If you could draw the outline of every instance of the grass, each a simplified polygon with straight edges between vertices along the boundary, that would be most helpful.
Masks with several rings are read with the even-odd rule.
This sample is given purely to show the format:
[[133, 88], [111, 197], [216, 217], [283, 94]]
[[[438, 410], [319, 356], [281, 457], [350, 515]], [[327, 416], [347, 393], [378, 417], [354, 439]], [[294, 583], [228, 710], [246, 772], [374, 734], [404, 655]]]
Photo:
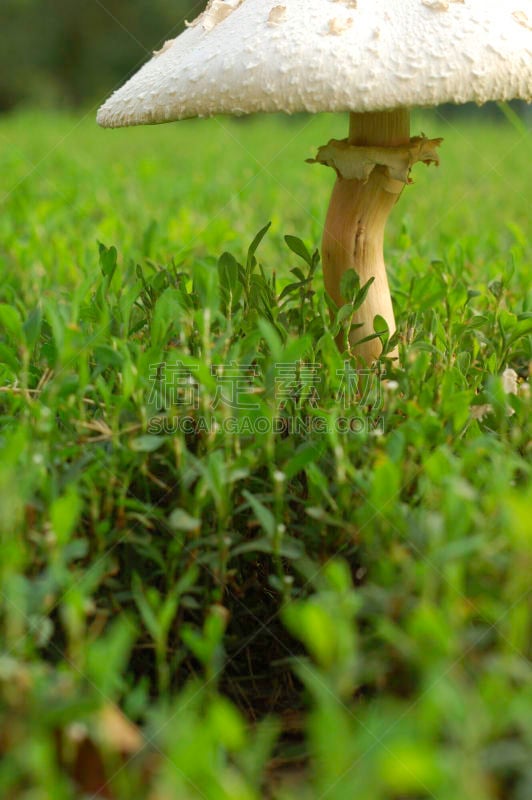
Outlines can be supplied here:
[[380, 800], [526, 800], [532, 788], [529, 752], [532, 735], [530, 566], [530, 395], [527, 382], [532, 357], [527, 136], [506, 122], [452, 121], [439, 114], [420, 116], [413, 128], [445, 139], [440, 170], [416, 168], [414, 181], [390, 220], [387, 253], [400, 333], [401, 366], [383, 363], [387, 376], [358, 376], [336, 347], [316, 254], [333, 174], [304, 163], [327, 138], [344, 136], [342, 117], [205, 121], [106, 133], [75, 117], [26, 113], [0, 120], [0, 535], [0, 797], [28, 800], [108, 797], [140, 800], [289, 798]]

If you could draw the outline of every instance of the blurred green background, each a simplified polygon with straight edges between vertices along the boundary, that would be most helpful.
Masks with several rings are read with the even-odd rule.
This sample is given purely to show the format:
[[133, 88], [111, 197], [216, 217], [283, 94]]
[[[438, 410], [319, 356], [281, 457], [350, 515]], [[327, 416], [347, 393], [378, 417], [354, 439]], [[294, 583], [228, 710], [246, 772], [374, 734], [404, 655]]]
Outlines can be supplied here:
[[1, 0], [0, 9], [0, 112], [22, 104], [41, 107], [83, 105], [96, 102], [128, 77], [149, 55], [162, 42], [179, 34], [185, 28], [185, 20], [197, 16], [206, 4], [203, 0], [81, 0]]

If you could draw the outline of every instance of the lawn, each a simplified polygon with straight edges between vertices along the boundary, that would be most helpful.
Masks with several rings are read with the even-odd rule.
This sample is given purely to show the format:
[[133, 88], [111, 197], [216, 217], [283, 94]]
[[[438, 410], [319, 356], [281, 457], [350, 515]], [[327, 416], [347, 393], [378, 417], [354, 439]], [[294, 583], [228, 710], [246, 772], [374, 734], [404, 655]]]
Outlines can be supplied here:
[[[328, 138], [345, 136], [346, 119], [336, 116], [195, 121], [154, 128], [102, 131], [87, 117], [26, 111], [0, 120], [0, 795], [7, 800], [73, 800], [101, 797], [123, 800], [525, 800], [532, 795], [531, 568], [531, 440], [529, 370], [532, 363], [531, 247], [529, 241], [530, 135], [519, 121], [426, 114], [414, 119], [413, 130], [445, 138], [440, 169], [418, 167], [388, 226], [387, 256], [399, 330], [400, 365], [383, 358], [379, 371], [359, 375], [347, 353], [337, 352], [317, 254], [334, 173], [305, 163]], [[357, 286], [345, 302], [356, 302]]]

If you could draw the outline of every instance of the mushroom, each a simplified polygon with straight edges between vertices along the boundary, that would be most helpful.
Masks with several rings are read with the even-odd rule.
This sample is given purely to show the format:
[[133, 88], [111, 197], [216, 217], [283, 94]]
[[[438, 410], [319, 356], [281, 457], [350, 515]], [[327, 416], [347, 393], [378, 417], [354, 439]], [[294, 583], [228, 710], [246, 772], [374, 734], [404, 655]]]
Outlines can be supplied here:
[[368, 364], [381, 355], [381, 340], [374, 335], [375, 316], [383, 317], [391, 335], [396, 328], [383, 254], [384, 225], [404, 186], [411, 182], [410, 170], [417, 161], [438, 165], [437, 149], [442, 139], [410, 138], [410, 109], [452, 103], [504, 101], [516, 98], [532, 101], [532, 3], [528, 0], [513, 0], [510, 4], [485, 0], [249, 0], [211, 0], [205, 9], [178, 38], [165, 44], [144, 67], [104, 104], [98, 114], [99, 125], [111, 127], [164, 122], [199, 116], [261, 112], [350, 112], [349, 136], [343, 141], [332, 140], [318, 150], [315, 161], [333, 167], [337, 175], [321, 244], [325, 288], [337, 306], [342, 304], [341, 278], [348, 269], [355, 269], [362, 285], [369, 284], [365, 300], [354, 316], [348, 338], [355, 354]]

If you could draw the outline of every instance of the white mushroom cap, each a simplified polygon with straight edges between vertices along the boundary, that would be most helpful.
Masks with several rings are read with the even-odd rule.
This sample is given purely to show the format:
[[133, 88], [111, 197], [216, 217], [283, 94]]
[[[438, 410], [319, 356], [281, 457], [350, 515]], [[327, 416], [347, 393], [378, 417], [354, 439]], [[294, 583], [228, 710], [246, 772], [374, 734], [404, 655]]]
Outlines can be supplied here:
[[473, 101], [480, 104], [490, 100], [532, 99], [532, 0], [316, 0], [210, 0], [206, 10], [185, 32], [167, 45], [103, 105], [98, 114], [98, 123], [107, 127], [163, 122], [197, 116], [265, 112], [375, 111]]

